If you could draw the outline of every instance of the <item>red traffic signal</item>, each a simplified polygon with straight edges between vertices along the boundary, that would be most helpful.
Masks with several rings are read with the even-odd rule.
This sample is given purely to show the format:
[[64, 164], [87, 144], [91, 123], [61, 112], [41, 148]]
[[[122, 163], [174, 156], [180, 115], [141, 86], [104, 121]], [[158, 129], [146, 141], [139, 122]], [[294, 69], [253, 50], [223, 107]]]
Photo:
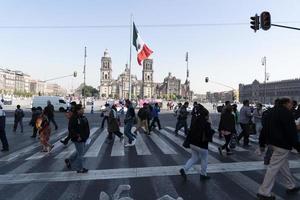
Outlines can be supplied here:
[[270, 13], [265, 11], [266, 12], [262, 12], [260, 16], [261, 22], [261, 28], [264, 30], [269, 30], [271, 26], [271, 17]]
[[257, 14], [254, 16], [250, 17], [251, 21], [250, 22], [251, 26], [250, 27], [256, 32], [258, 29], [259, 31], [259, 17]]

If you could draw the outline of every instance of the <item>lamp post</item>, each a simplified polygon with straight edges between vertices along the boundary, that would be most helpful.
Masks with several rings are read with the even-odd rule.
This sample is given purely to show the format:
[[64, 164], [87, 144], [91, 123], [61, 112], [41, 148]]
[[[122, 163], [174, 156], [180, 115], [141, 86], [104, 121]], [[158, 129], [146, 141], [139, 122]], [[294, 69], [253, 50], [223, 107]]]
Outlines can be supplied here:
[[264, 100], [263, 101], [265, 105], [266, 103], [266, 83], [267, 79], [266, 64], [266, 57], [265, 55], [262, 59], [262, 64], [264, 67]]

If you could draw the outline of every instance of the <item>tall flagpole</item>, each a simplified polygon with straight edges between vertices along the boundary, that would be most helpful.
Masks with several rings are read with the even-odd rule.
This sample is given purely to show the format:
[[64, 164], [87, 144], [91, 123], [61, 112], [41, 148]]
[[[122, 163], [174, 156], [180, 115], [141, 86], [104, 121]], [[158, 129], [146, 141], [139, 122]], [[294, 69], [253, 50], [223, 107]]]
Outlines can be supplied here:
[[131, 13], [130, 22], [130, 51], [129, 66], [129, 94], [128, 99], [131, 100], [131, 92], [132, 88], [131, 83], [132, 85], [131, 74], [132, 58], [132, 33], [133, 29], [132, 31], [133, 27], [132, 28], [133, 24], [133, 16]]
[[84, 70], [83, 71], [84, 75], [84, 79], [83, 92], [83, 108], [85, 108], [86, 94], [85, 90], [86, 88], [85, 89], [86, 85], [86, 59], [87, 57], [86, 48], [85, 46], [84, 59]]

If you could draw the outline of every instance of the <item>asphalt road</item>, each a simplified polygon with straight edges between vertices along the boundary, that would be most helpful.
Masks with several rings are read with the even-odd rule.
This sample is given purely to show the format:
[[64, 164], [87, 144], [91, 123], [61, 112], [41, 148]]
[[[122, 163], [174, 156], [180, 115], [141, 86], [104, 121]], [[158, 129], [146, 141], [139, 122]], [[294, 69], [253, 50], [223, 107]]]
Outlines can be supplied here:
[[[12, 132], [12, 115], [8, 113], [6, 130], [11, 151], [4, 153], [0, 152], [0, 199], [27, 200], [56, 200], [81, 199], [92, 200], [129, 199], [143, 200], [174, 199], [197, 200], [201, 199], [218, 200], [246, 200], [255, 199], [256, 193], [264, 175], [265, 167], [262, 162], [262, 158], [254, 153], [257, 146], [257, 140], [252, 136], [251, 147], [246, 149], [241, 147], [234, 149], [234, 155], [228, 156], [220, 156], [216, 148], [223, 142], [215, 134], [214, 141], [209, 148], [209, 159], [208, 172], [212, 179], [204, 182], [199, 180], [199, 173], [200, 163], [190, 170], [187, 183], [183, 181], [178, 171], [190, 157], [189, 151], [181, 146], [185, 136], [175, 137], [173, 131], [176, 123], [176, 119], [171, 112], [163, 112], [160, 117], [163, 129], [154, 131], [150, 136], [140, 133], [135, 147], [125, 148], [117, 137], [111, 144], [106, 139], [107, 131], [100, 129], [101, 114], [87, 114], [90, 123], [92, 138], [85, 154], [86, 166], [90, 171], [86, 174], [78, 174], [65, 168], [64, 159], [76, 151], [72, 142], [66, 148], [58, 141], [67, 135], [67, 121], [63, 113], [56, 113], [56, 120], [60, 129], [52, 132], [51, 141], [55, 146], [51, 153], [40, 153], [40, 147], [38, 139], [31, 139], [32, 128], [28, 126], [30, 113], [25, 113], [24, 126], [24, 133]], [[278, 199], [285, 199], [298, 200], [300, 195], [286, 196], [283, 181], [280, 176], [273, 189]], [[293, 172], [298, 181], [300, 180], [300, 169], [299, 154], [292, 153], [290, 157], [290, 164]], [[219, 117], [218, 114], [211, 114], [211, 119], [214, 127], [217, 127]]]

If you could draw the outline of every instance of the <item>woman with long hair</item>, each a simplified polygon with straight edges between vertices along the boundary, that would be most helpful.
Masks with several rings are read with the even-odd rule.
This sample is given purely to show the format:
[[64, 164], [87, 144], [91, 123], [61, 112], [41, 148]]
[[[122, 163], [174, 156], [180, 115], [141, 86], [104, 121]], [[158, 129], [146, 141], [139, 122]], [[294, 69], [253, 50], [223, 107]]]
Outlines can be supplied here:
[[38, 129], [40, 138], [40, 141], [42, 145], [42, 152], [50, 152], [54, 145], [50, 144], [49, 142], [51, 131], [50, 124], [48, 119], [44, 112], [37, 118], [36, 123], [36, 128]]

